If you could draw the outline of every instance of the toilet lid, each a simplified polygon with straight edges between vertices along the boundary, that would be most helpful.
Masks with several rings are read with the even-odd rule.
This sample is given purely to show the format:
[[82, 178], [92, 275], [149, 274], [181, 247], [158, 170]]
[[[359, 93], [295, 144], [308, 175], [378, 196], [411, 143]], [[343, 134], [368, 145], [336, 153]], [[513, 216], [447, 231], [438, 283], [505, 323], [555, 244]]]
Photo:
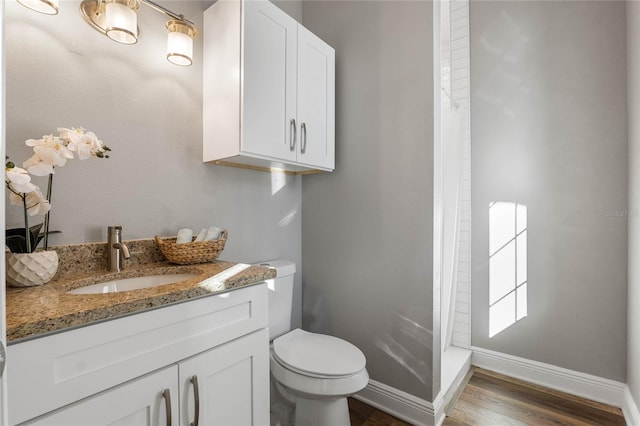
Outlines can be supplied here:
[[336, 377], [353, 375], [365, 368], [366, 360], [364, 354], [354, 345], [344, 340], [331, 336], [307, 332], [300, 329], [296, 329], [272, 341], [274, 354], [280, 362], [284, 364], [292, 370], [305, 374]]

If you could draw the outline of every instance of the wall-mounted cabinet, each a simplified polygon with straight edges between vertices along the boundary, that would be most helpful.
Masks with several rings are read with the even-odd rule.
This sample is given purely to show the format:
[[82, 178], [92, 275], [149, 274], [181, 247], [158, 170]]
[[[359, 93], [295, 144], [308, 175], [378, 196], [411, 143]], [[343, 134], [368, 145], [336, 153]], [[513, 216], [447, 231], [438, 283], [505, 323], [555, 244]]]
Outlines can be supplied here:
[[263, 169], [279, 169], [295, 173], [306, 173], [316, 171], [330, 171], [334, 170], [335, 134], [335, 54], [332, 48], [274, 5], [266, 0], [219, 0], [204, 12], [203, 141], [203, 161], [221, 164]]

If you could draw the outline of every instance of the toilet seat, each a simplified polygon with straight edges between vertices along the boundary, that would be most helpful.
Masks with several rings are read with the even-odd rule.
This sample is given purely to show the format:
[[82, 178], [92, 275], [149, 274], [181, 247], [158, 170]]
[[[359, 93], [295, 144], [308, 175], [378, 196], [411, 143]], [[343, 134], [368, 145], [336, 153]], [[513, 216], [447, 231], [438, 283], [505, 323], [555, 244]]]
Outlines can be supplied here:
[[301, 374], [293, 371], [276, 359], [272, 349], [271, 348], [270, 365], [270, 371], [276, 381], [282, 385], [297, 397], [302, 397], [314, 400], [332, 399], [350, 396], [366, 387], [369, 381], [369, 377], [366, 368], [359, 371], [356, 374], [344, 377], [332, 378], [314, 377], [307, 374]]
[[365, 369], [366, 361], [364, 354], [357, 347], [346, 341], [332, 336], [308, 332], [300, 329], [296, 329], [273, 340], [273, 354], [277, 361], [289, 370], [305, 376], [330, 379], [343, 378], [355, 375]]

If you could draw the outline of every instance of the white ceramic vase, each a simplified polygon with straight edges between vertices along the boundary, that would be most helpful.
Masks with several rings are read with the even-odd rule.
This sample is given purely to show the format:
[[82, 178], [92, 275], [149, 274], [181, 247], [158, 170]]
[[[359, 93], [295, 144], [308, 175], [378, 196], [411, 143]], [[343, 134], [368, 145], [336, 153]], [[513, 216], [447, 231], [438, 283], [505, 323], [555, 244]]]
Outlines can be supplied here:
[[8, 253], [6, 257], [6, 276], [7, 284], [14, 287], [26, 287], [42, 285], [50, 281], [56, 274], [58, 267], [58, 255], [56, 251], [51, 250], [49, 251], [39, 251], [31, 253]]

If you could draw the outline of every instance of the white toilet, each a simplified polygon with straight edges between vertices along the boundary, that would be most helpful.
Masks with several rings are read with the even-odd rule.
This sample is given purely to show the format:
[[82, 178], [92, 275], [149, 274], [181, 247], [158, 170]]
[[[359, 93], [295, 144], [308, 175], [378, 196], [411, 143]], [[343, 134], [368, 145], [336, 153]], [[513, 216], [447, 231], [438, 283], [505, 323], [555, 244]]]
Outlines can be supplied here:
[[366, 361], [363, 353], [354, 345], [336, 337], [309, 332], [299, 329], [291, 330], [291, 318], [294, 277], [296, 270], [294, 263], [286, 260], [275, 260], [258, 264], [277, 269], [277, 278], [268, 281], [269, 290], [269, 327], [271, 344], [270, 371], [279, 391], [286, 394], [295, 404], [295, 426], [350, 426], [347, 397], [360, 391], [367, 385], [369, 377], [365, 367]]

